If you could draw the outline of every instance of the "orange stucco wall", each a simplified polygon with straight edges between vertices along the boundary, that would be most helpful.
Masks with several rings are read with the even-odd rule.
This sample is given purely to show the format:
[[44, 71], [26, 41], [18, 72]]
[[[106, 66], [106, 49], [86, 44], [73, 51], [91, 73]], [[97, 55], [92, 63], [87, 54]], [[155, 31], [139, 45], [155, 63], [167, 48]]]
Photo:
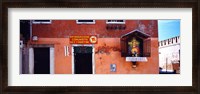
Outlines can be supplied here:
[[[151, 57], [148, 57], [148, 62], [137, 62], [137, 66], [134, 70], [134, 68], [132, 68], [132, 63], [130, 62], [125, 61], [125, 57], [121, 57], [120, 46], [120, 38], [100, 38], [98, 41], [100, 42], [94, 46], [97, 51], [98, 47], [99, 47], [105, 46], [103, 47], [107, 48], [107, 52], [106, 50], [105, 53], [99, 53], [95, 54], [95, 64], [96, 74], [155, 74], [159, 73], [158, 56], [158, 47], [157, 42], [158, 44], [158, 39], [156, 38], [151, 38]], [[116, 67], [116, 72], [110, 72], [110, 64], [116, 64], [117, 68]]]
[[126, 34], [131, 31], [140, 28], [138, 27], [142, 27], [144, 30], [144, 32], [150, 35], [152, 36], [150, 37], [158, 37], [158, 29], [157, 20], [126, 20], [125, 26], [126, 24], [126, 29], [124, 30], [111, 30], [106, 29], [107, 23], [106, 25], [106, 20], [95, 20], [95, 24], [76, 24], [76, 20], [52, 20], [52, 23], [50, 24], [33, 24], [32, 27], [32, 34], [35, 35], [36, 35], [41, 38], [68, 38], [69, 36], [76, 35], [96, 35], [100, 38], [119, 38], [123, 35]]
[[[151, 38], [151, 57], [148, 57], [148, 62], [138, 62], [137, 64], [137, 68], [132, 68], [132, 63], [130, 62], [126, 62], [124, 57], [121, 57], [121, 54], [120, 49], [121, 51], [120, 44], [120, 38], [98, 38], [98, 44], [94, 44], [95, 50], [94, 60], [95, 68], [95, 74], [155, 74], [159, 73], [158, 56], [158, 38]], [[48, 44], [50, 43], [54, 45], [54, 55], [55, 65], [54, 70], [55, 68], [55, 74], [72, 74], [72, 46], [73, 45], [69, 44], [69, 38], [39, 38], [38, 42], [32, 43], [35, 44]], [[110, 64], [116, 64], [117, 67], [116, 72], [110, 72]], [[69, 46], [69, 52], [70, 52], [69, 56], [65, 56], [64, 51], [64, 46]]]
[[[54, 54], [55, 54], [54, 58], [55, 62], [55, 73], [58, 74], [72, 74], [72, 46], [69, 42], [69, 36], [76, 35], [97, 35], [98, 39], [98, 43], [94, 44], [95, 52], [94, 58], [95, 70], [95, 74], [155, 74], [159, 73], [158, 56], [158, 25], [157, 20], [126, 20], [125, 24], [126, 28], [123, 30], [114, 30], [106, 29], [107, 23], [106, 25], [106, 20], [95, 20], [95, 24], [78, 24], [77, 25], [76, 20], [52, 20], [52, 24], [33, 24], [32, 27], [32, 35], [35, 35], [39, 37], [39, 38], [38, 42], [34, 42], [33, 44], [53, 44], [55, 49]], [[141, 29], [141, 31], [151, 36], [151, 57], [148, 57], [148, 62], [137, 62], [137, 68], [132, 68], [132, 64], [131, 62], [127, 62], [125, 61], [125, 57], [121, 57], [120, 38], [121, 36], [130, 32], [137, 29]], [[110, 64], [116, 64], [117, 67], [116, 72], [110, 72]], [[64, 51], [64, 46], [69, 46], [69, 52], [70, 52], [69, 56], [65, 56]]]

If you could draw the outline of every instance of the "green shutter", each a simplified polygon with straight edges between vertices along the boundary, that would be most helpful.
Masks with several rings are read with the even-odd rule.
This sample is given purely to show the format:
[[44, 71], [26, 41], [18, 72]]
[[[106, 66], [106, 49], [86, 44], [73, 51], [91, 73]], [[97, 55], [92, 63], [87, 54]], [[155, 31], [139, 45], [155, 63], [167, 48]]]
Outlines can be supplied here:
[[145, 39], [144, 38], [143, 45], [143, 56], [146, 57], [150, 57], [151, 53], [151, 39], [149, 38]]

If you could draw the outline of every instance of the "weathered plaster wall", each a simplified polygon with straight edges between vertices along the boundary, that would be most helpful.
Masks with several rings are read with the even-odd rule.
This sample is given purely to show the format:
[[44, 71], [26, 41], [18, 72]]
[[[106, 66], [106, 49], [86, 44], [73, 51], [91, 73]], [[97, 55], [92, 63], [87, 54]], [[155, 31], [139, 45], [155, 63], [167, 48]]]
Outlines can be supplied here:
[[39, 38], [37, 42], [32, 42], [32, 44], [53, 44], [54, 46], [54, 58], [55, 56], [54, 60], [55, 64], [54, 63], [55, 74], [71, 74], [72, 72], [72, 68], [71, 57], [72, 59], [71, 53], [71, 49], [70, 48], [69, 50], [70, 53], [69, 56], [65, 56], [65, 53], [64, 46], [70, 46], [68, 47], [71, 48], [71, 45], [69, 43], [69, 39], [67, 38]]
[[[152, 57], [148, 58], [148, 62], [138, 62], [137, 64], [137, 68], [135, 69], [132, 68], [132, 63], [130, 62], [126, 62], [124, 57], [121, 57], [120, 38], [98, 38], [98, 44], [96, 44], [94, 45], [95, 49], [95, 73], [98, 74], [155, 74], [159, 73], [158, 56], [158, 38], [152, 38], [151, 41], [151, 56]], [[72, 51], [72, 46], [73, 45], [69, 44], [69, 38], [39, 38], [38, 42], [34, 42], [33, 44], [54, 44], [55, 51], [55, 74], [72, 74], [72, 56], [71, 49]], [[110, 64], [116, 64], [117, 66], [117, 71], [115, 72], [110, 72]], [[69, 52], [70, 52], [69, 56], [65, 56], [64, 51], [64, 46], [69, 46]]]
[[[155, 74], [159, 73], [158, 56], [158, 39], [156, 38], [152, 38], [151, 41], [151, 57], [148, 57], [148, 62], [138, 62], [137, 64], [137, 68], [132, 68], [132, 63], [130, 62], [126, 62], [124, 57], [121, 57], [120, 46], [120, 38], [101, 38], [97, 41], [99, 41], [99, 43], [95, 45], [96, 54], [95, 55], [95, 64], [96, 74]], [[116, 64], [117, 67], [116, 72], [110, 72], [110, 64]], [[99, 48], [103, 49], [103, 51], [98, 51]], [[155, 58], [156, 57], [158, 58]]]
[[106, 27], [106, 20], [95, 20], [96, 23], [94, 24], [76, 24], [76, 20], [52, 20], [52, 23], [50, 24], [33, 24], [33, 35], [36, 35], [41, 38], [67, 38], [72, 35], [96, 35], [100, 38], [119, 38], [123, 35], [133, 30], [137, 29], [150, 35], [153, 37], [158, 37], [158, 31], [157, 20], [126, 20], [125, 26], [126, 24], [126, 29], [124, 30], [107, 30]]
[[[148, 74], [154, 74], [159, 73], [158, 56], [158, 29], [157, 20], [126, 20], [126, 29], [124, 30], [107, 30], [106, 27], [106, 20], [95, 20], [96, 24], [76, 24], [76, 20], [52, 20], [52, 24], [33, 24], [32, 26], [33, 30], [32, 31], [33, 35], [37, 35], [39, 37], [39, 41], [33, 44], [54, 44], [55, 52], [55, 73], [58, 74], [71, 74], [72, 72], [72, 58], [71, 49], [72, 47], [70, 43], [69, 45], [69, 36], [74, 35], [97, 35], [98, 39], [98, 44], [95, 44], [95, 73], [98, 74], [105, 74], [109, 73], [113, 74], [117, 73], [120, 74], [124, 74], [128, 73], [132, 74], [143, 74], [141, 73]], [[130, 62], [126, 62], [124, 57], [121, 57], [120, 38], [123, 35], [128, 33], [136, 29], [137, 29], [150, 35], [151, 35], [152, 40], [151, 41], [151, 56], [152, 57], [148, 58], [148, 62], [138, 62], [137, 64], [137, 68], [135, 69], [132, 68], [132, 63]], [[110, 64], [116, 64], [117, 66], [117, 71], [115, 72], [110, 72]], [[65, 45], [69, 46], [69, 52], [70, 52], [69, 56], [64, 56], [64, 46], [67, 46]]]

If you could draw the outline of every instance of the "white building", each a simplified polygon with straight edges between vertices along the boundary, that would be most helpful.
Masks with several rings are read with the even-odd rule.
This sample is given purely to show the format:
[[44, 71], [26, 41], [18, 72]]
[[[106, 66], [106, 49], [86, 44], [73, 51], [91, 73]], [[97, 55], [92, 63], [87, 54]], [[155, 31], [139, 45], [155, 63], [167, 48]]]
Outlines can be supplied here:
[[180, 38], [181, 37], [178, 36], [168, 39], [160, 41], [159, 42], [159, 67], [160, 67], [162, 72], [172, 72], [176, 71], [176, 73], [180, 73]]

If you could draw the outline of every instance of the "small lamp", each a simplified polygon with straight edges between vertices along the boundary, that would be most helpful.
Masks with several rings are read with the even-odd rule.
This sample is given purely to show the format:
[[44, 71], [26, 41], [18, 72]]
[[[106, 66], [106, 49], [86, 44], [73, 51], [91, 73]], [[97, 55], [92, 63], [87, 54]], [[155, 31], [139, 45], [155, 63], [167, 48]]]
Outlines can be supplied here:
[[32, 39], [34, 41], [38, 41], [38, 36], [33, 36]]

